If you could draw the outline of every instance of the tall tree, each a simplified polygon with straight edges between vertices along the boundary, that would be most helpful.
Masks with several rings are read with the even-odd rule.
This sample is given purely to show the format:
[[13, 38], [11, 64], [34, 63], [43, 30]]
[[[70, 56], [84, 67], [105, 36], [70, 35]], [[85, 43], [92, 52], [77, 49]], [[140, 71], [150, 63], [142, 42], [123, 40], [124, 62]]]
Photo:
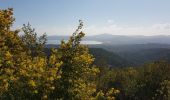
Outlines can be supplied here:
[[[32, 50], [30, 46], [24, 43], [32, 44], [36, 44], [38, 39], [32, 42], [33, 41], [25, 41], [30, 39], [21, 40], [23, 39], [18, 35], [19, 30], [11, 30], [11, 25], [12, 27], [14, 19], [13, 16], [13, 9], [8, 9], [6, 10], [0, 10], [0, 62], [0, 87], [1, 91], [0, 92], [0, 99], [37, 99], [48, 98], [50, 93], [55, 89], [55, 81], [57, 81], [60, 77], [60, 72], [59, 68], [62, 64], [62, 62], [56, 61], [56, 52], [54, 49], [48, 60], [47, 57], [39, 55], [40, 54], [32, 56], [34, 55], [28, 53], [27, 51], [30, 50], [37, 52], [38, 52], [37, 49]], [[44, 44], [38, 41], [39, 45]], [[34, 38], [32, 37], [31, 36], [30, 40]], [[30, 48], [25, 48], [27, 46]], [[24, 30], [27, 31], [27, 28]], [[28, 35], [30, 34], [29, 32]]]
[[35, 29], [31, 27], [32, 26], [28, 23], [27, 25], [24, 24], [22, 28], [22, 29], [24, 33], [21, 37], [22, 41], [25, 46], [25, 50], [27, 50], [27, 53], [33, 56], [41, 56], [39, 55], [43, 56], [44, 54], [44, 48], [47, 41], [47, 35], [45, 34], [41, 35], [43, 36], [38, 37], [36, 31], [35, 33]]
[[60, 46], [58, 49], [58, 53], [59, 53], [58, 57], [59, 57], [58, 59], [63, 62], [63, 64], [61, 68], [62, 72], [61, 78], [59, 82], [59, 91], [57, 95], [61, 96], [61, 98], [68, 99], [73, 99], [88, 98], [92, 97], [92, 94], [96, 92], [95, 88], [96, 88], [94, 81], [93, 82], [95, 75], [100, 71], [96, 67], [92, 65], [92, 63], [94, 60], [94, 59], [90, 53], [89, 55], [89, 51], [87, 47], [87, 46], [80, 44], [81, 40], [84, 36], [85, 35], [83, 32], [79, 32], [83, 25], [82, 21], [80, 19], [80, 23], [77, 29], [73, 34], [68, 41], [69, 42], [62, 41]]

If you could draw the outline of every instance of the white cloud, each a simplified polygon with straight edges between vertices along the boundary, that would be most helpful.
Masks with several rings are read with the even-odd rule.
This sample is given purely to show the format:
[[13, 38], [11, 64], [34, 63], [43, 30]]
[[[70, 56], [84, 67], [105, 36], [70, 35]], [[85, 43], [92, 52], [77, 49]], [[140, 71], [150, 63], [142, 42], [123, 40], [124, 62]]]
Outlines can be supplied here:
[[111, 19], [107, 20], [107, 23], [114, 23], [115, 21]]
[[[109, 33], [115, 35], [144, 35], [148, 36], [153, 35], [170, 35], [170, 23], [156, 24], [149, 26], [145, 27], [147, 26], [136, 27], [138, 26], [119, 26], [113, 23], [114, 24], [102, 25], [91, 25], [85, 26], [85, 24], [83, 28], [83, 32], [87, 33], [85, 34], [87, 35], [94, 35], [98, 34]], [[77, 26], [58, 27], [54, 26], [39, 26], [35, 27], [35, 28], [37, 32], [37, 33], [41, 34], [45, 32], [49, 35], [71, 35], [75, 30]]]
[[102, 26], [94, 26], [93, 24], [93, 28], [86, 27], [84, 30], [87, 34], [88, 32], [90, 36], [91, 33], [91, 35], [96, 34], [109, 33], [115, 35], [147, 35], [145, 36], [154, 35], [170, 35], [170, 24], [155, 24], [147, 27], [145, 26], [138, 27], [134, 26], [135, 27], [131, 26], [119, 26], [115, 24], [110, 24], [112, 25]]
[[170, 23], [165, 23], [163, 24], [156, 24], [152, 26], [153, 28], [165, 30], [163, 29], [170, 29]]

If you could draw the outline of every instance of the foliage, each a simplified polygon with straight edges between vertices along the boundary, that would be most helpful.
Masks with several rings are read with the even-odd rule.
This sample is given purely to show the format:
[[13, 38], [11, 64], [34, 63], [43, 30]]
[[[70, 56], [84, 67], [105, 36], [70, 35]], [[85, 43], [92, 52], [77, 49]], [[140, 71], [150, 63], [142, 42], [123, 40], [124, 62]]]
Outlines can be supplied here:
[[[79, 32], [83, 25], [82, 21], [80, 19], [80, 23], [77, 29], [70, 38], [67, 42], [61, 41], [61, 46], [57, 49], [52, 49], [49, 56], [45, 56], [44, 49], [46, 41], [46, 36], [44, 33], [42, 36], [38, 37], [35, 31], [30, 24], [23, 26], [22, 30], [24, 35], [18, 36], [19, 30], [11, 30], [11, 25], [12, 27], [14, 19], [13, 16], [13, 9], [8, 9], [6, 10], [0, 10], [0, 91], [0, 99], [10, 99], [25, 100], [49, 99], [62, 99], [67, 100], [67, 99], [71, 100], [80, 99], [98, 99], [99, 95], [104, 93], [96, 91], [96, 77], [99, 72], [99, 69], [93, 65], [94, 58], [89, 52], [87, 46], [79, 44], [82, 38], [86, 35], [82, 32]], [[103, 95], [104, 98], [113, 99], [114, 97], [119, 91], [114, 89], [111, 89]]]
[[24, 24], [22, 28], [22, 29], [24, 33], [25, 34], [21, 36], [22, 41], [25, 46], [25, 50], [27, 50], [27, 53], [32, 56], [38, 56], [42, 55], [40, 56], [44, 55], [44, 51], [43, 50], [45, 45], [47, 41], [47, 37], [46, 34], [44, 34], [38, 38], [34, 28], [31, 28], [31, 26], [29, 23], [26, 25]]
[[[9, 28], [12, 26], [14, 19], [12, 15], [13, 15], [13, 11], [12, 9], [8, 9], [6, 10], [0, 10], [0, 35], [1, 39], [0, 58], [0, 90], [1, 88], [0, 97], [2, 99], [23, 99], [40, 98], [47, 97], [50, 93], [50, 92], [54, 90], [56, 85], [53, 83], [61, 77], [61, 75], [55, 73], [60, 73], [59, 67], [62, 65], [62, 62], [57, 61], [55, 57], [57, 52], [53, 52], [50, 57], [50, 59], [46, 59], [46, 57], [38, 55], [34, 56], [28, 53], [29, 47], [27, 48], [28, 44], [25, 44], [26, 42], [32, 44], [36, 43], [36, 41], [25, 41], [30, 39], [25, 38], [24, 42], [21, 37], [20, 38], [18, 34], [18, 30], [13, 31]], [[28, 36], [33, 34], [28, 31], [25, 36]], [[39, 52], [40, 49], [35, 50]], [[28, 30], [27, 28], [24, 32]], [[37, 44], [40, 45], [41, 43]], [[32, 37], [29, 38], [32, 39]]]
[[95, 76], [99, 71], [98, 69], [91, 65], [94, 59], [91, 54], [90, 56], [87, 46], [81, 45], [80, 44], [81, 39], [84, 35], [84, 33], [82, 32], [78, 33], [82, 26], [82, 22], [80, 20], [80, 26], [79, 24], [78, 28], [74, 34], [73, 32], [73, 34], [67, 42], [62, 41], [60, 46], [58, 49], [58, 60], [63, 62], [63, 64], [61, 67], [62, 75], [61, 73], [61, 78], [59, 81], [59, 86], [60, 86], [56, 92], [54, 93], [60, 97], [66, 99], [72, 99], [87, 98], [91, 98], [93, 93], [97, 90], [95, 90], [95, 85], [93, 82]]
[[104, 71], [105, 73], [101, 72], [104, 74], [99, 76], [97, 86], [98, 90], [101, 90], [106, 91], [109, 89], [114, 87], [115, 88], [121, 91], [117, 97], [117, 98], [123, 100], [169, 100], [169, 96], [170, 90], [169, 86], [170, 76], [170, 64], [165, 61], [159, 61], [143, 66], [142, 66], [139, 68], [134, 68], [130, 67], [126, 68], [117, 68], [111, 69]]

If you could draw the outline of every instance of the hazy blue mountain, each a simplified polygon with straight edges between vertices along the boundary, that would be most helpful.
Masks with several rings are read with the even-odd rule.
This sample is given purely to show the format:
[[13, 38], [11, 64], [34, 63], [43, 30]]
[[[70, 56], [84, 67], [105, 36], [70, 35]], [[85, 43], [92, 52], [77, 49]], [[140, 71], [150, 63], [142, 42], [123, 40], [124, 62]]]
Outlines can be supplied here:
[[170, 36], [158, 35], [160, 36], [131, 36], [115, 35], [106, 34], [102, 34], [100, 35], [92, 36], [85, 38], [88, 40], [93, 40], [103, 42], [105, 44], [140, 44], [153, 43], [168, 44], [170, 44]]
[[55, 35], [51, 35], [53, 36], [48, 36], [48, 40], [60, 40], [58, 41], [65, 39], [63, 40], [68, 40], [69, 36], [63, 36]]
[[[166, 44], [170, 44], [170, 37], [169, 35], [165, 36], [166, 35], [149, 36], [139, 36], [141, 35], [137, 36], [139, 35], [131, 36], [115, 35], [107, 34], [99, 34], [101, 35], [87, 36], [82, 40], [87, 41], [93, 41], [102, 42], [104, 44], [140, 44], [153, 43]], [[48, 36], [48, 40], [53, 42], [54, 40], [57, 41], [64, 40], [62, 39], [66, 40], [70, 37], [68, 36]]]
[[[47, 44], [60, 44], [61, 42], [61, 40], [67, 41], [68, 40], [70, 36], [48, 36], [47, 39], [47, 41], [48, 39]], [[83, 41], [80, 42], [83, 44], [102, 44], [102, 42], [93, 40], [91, 39], [92, 40], [86, 39], [84, 37]]]

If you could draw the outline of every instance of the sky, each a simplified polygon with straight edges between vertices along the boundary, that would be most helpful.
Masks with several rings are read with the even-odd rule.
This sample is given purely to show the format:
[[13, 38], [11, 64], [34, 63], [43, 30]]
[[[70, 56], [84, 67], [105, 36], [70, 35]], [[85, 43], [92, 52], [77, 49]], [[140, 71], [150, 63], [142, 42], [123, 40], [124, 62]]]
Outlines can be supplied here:
[[21, 28], [23, 24], [27, 24], [29, 22], [36, 30], [39, 35], [46, 32], [48, 36], [49, 35], [71, 35], [74, 31], [78, 25], [78, 21], [79, 19], [83, 20], [84, 24], [82, 31], [88, 35], [95, 35], [107, 33], [115, 35], [144, 35], [148, 36], [153, 35], [170, 35], [170, 0], [0, 0], [0, 9], [13, 8], [14, 10], [14, 16], [16, 19], [14, 23], [13, 28]]

